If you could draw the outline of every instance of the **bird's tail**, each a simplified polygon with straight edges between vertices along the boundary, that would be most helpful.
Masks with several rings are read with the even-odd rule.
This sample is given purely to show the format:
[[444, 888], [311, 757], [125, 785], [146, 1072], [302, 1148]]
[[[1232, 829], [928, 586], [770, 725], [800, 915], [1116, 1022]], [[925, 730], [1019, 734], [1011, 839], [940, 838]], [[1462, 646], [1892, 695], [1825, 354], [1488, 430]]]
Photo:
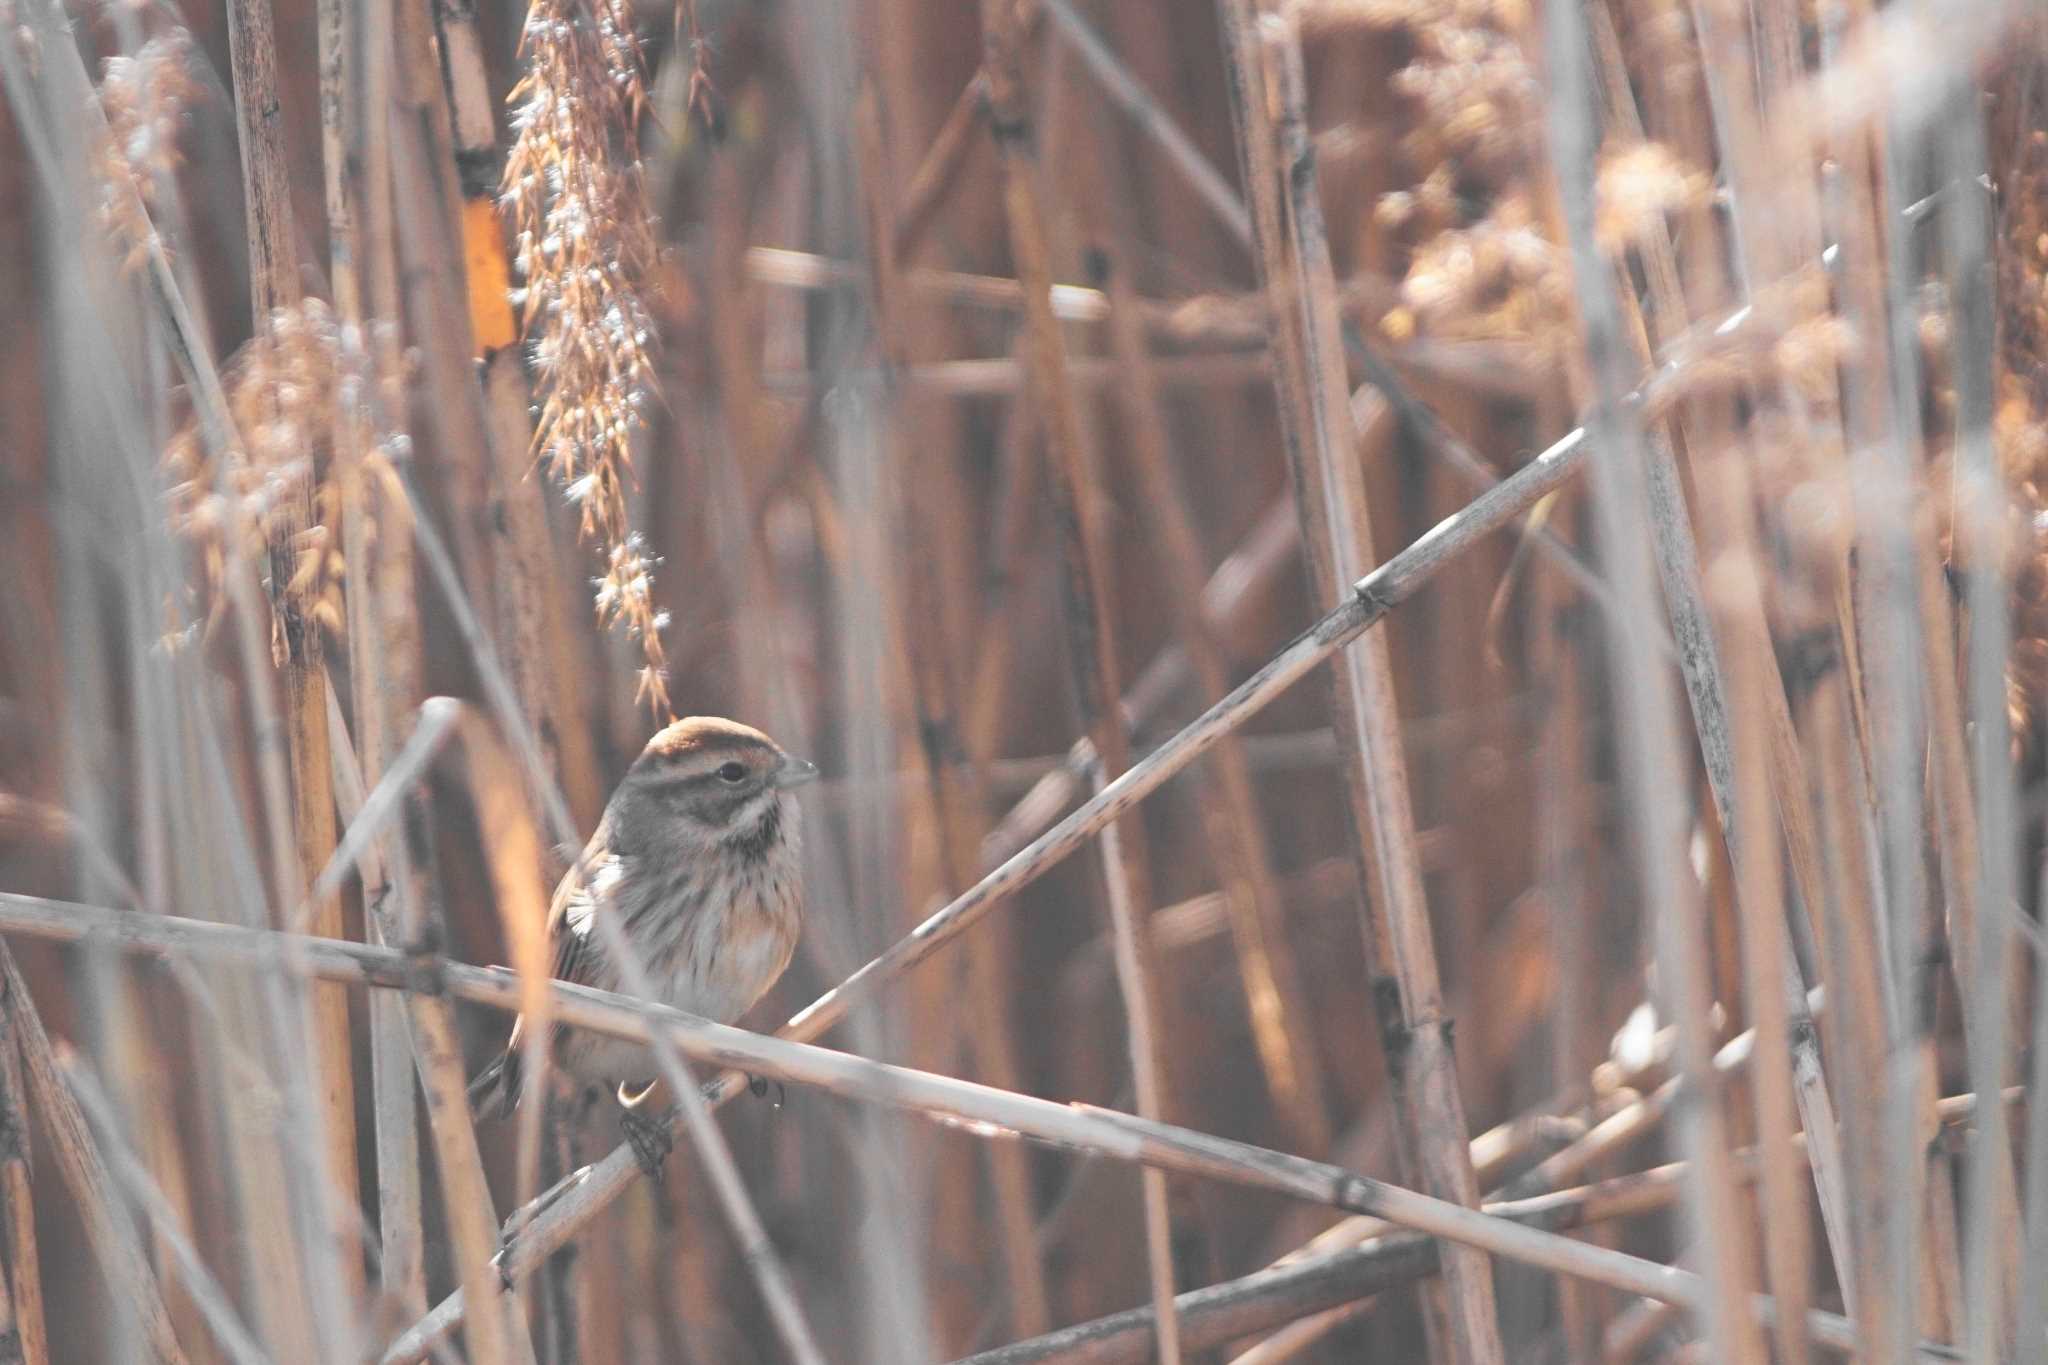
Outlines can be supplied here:
[[467, 1093], [472, 1113], [478, 1118], [501, 1119], [510, 1115], [518, 1101], [522, 1085], [522, 1071], [520, 1055], [516, 1048], [508, 1048], [470, 1082]]

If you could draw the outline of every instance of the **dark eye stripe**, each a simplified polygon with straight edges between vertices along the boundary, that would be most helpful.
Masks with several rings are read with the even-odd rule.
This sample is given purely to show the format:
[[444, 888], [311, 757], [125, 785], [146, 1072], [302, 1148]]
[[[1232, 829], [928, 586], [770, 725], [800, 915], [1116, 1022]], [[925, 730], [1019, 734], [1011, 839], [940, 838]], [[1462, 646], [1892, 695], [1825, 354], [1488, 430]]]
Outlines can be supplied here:
[[694, 785], [725, 788], [736, 784], [720, 777], [720, 770], [728, 763], [740, 762], [744, 771], [738, 782], [755, 775], [754, 770], [742, 760], [727, 759], [709, 769], [678, 770], [672, 767], [655, 769], [642, 779], [645, 785], [662, 790]]

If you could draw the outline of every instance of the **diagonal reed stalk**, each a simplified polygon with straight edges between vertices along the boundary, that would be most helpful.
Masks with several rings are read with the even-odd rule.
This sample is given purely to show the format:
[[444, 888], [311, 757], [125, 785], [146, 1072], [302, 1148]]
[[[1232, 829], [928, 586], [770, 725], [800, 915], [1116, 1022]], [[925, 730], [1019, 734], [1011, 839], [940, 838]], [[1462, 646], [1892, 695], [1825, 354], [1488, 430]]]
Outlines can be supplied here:
[[[1229, 1182], [1387, 1220], [1404, 1227], [1700, 1312], [1709, 1306], [1718, 1291], [1695, 1273], [1615, 1252], [1313, 1161], [1143, 1118], [1082, 1104], [1064, 1105], [720, 1025], [636, 998], [556, 981], [548, 983], [557, 1018], [568, 1024], [688, 1053], [698, 1059], [950, 1121], [980, 1125], [994, 1137], [1008, 1133], [1182, 1175]], [[139, 915], [0, 892], [0, 929], [72, 942], [91, 934], [127, 951], [170, 952], [269, 964], [326, 980], [419, 992], [437, 991], [509, 1012], [521, 1007], [524, 988], [514, 973], [432, 961], [365, 945], [159, 915]], [[1854, 1350], [1855, 1339], [1845, 1318], [1816, 1310], [1807, 1315], [1814, 1340], [1835, 1349]], [[385, 1353], [385, 1360], [410, 1359], [429, 1344], [407, 1338]], [[1743, 1311], [1767, 1320], [1775, 1313], [1769, 1299], [1752, 1295]], [[1933, 1360], [1954, 1358], [1945, 1348], [1922, 1345], [1911, 1354]]]

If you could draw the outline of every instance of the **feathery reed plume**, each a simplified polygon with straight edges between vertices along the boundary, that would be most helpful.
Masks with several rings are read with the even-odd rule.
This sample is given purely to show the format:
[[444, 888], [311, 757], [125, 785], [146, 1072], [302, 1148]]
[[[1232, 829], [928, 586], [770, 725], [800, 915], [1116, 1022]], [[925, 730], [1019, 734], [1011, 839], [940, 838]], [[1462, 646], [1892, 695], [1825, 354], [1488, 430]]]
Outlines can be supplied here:
[[[115, 55], [106, 61], [99, 93], [106, 120], [106, 136], [95, 149], [97, 182], [102, 188], [96, 215], [124, 251], [123, 269], [137, 269], [146, 257], [152, 230], [150, 219], [161, 208], [162, 191], [184, 162], [178, 143], [186, 110], [202, 89], [192, 74], [193, 46], [187, 29], [176, 27], [143, 43], [133, 55]], [[133, 197], [116, 189], [124, 181], [134, 189]]]
[[1399, 341], [1423, 333], [1441, 338], [1564, 342], [1555, 321], [1570, 301], [1570, 285], [1558, 247], [1544, 235], [1527, 198], [1515, 192], [1501, 198], [1484, 218], [1471, 226], [1436, 229], [1413, 255], [1401, 289], [1401, 304], [1382, 319], [1382, 330]]
[[[2016, 740], [2030, 742], [2048, 718], [2048, 293], [2041, 284], [2048, 267], [2048, 135], [2042, 123], [2048, 112], [2048, 65], [2037, 55], [2020, 62], [2003, 78], [1993, 126], [1994, 172], [2003, 230], [1998, 257], [2000, 298], [1998, 371], [1992, 432], [2000, 468], [2013, 495], [2020, 524], [2011, 546], [2014, 601], [2013, 636], [2008, 685], [2008, 707]], [[2035, 22], [2031, 52], [2040, 53], [2043, 28]]]
[[1406, 267], [1400, 300], [1379, 322], [1389, 339], [1509, 340], [1563, 347], [1571, 338], [1558, 326], [1571, 292], [1564, 259], [1541, 221], [1530, 130], [1539, 125], [1540, 101], [1531, 68], [1515, 36], [1518, 22], [1512, 6], [1485, 0], [1345, 0], [1306, 9], [1303, 30], [1391, 30], [1403, 37], [1412, 54], [1387, 87], [1403, 102], [1405, 130], [1393, 145], [1392, 175], [1407, 184], [1380, 195], [1370, 222]]
[[[287, 600], [309, 621], [333, 634], [343, 630], [341, 587], [344, 565], [335, 528], [356, 482], [367, 483], [377, 496], [357, 502], [364, 507], [405, 508], [407, 497], [392, 468], [408, 437], [374, 420], [372, 353], [359, 328], [342, 323], [317, 297], [273, 313], [264, 328], [227, 365], [224, 377], [237, 446], [221, 455], [209, 450], [197, 423], [188, 423], [165, 452], [173, 523], [197, 544], [215, 612], [223, 600], [218, 587], [232, 551], [262, 555], [266, 530], [299, 489], [311, 483], [315, 520], [298, 537], [290, 565], [272, 565], [272, 572], [287, 573]], [[273, 650], [282, 650], [281, 623], [273, 623]], [[355, 441], [336, 434], [357, 433]]]
[[516, 234], [515, 263], [524, 285], [516, 293], [540, 396], [533, 446], [580, 512], [582, 534], [603, 546], [608, 560], [594, 599], [600, 622], [624, 626], [644, 651], [638, 694], [660, 712], [670, 711], [661, 631], [666, 620], [651, 604], [653, 558], [629, 528], [626, 485], [632, 472], [632, 439], [653, 381], [650, 354], [654, 326], [641, 291], [656, 248], [638, 161], [637, 124], [645, 102], [643, 63], [624, 0], [534, 0], [521, 38], [527, 67], [511, 93], [515, 137], [506, 162], [501, 194]]
[[1602, 153], [1596, 189], [1596, 235], [1602, 247], [1613, 254], [1625, 251], [1650, 233], [1663, 230], [1666, 217], [1703, 202], [1711, 190], [1709, 177], [1687, 164], [1669, 147], [1657, 142], [1640, 142]]

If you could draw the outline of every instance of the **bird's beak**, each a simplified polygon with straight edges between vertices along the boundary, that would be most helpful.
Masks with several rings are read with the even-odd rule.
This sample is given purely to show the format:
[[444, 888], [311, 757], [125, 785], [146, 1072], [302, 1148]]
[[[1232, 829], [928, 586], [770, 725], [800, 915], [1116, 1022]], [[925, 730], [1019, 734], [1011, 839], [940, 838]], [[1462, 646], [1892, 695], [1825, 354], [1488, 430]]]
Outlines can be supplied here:
[[820, 775], [815, 763], [792, 756], [786, 756], [774, 775], [773, 785], [778, 788], [790, 788], [813, 781]]

